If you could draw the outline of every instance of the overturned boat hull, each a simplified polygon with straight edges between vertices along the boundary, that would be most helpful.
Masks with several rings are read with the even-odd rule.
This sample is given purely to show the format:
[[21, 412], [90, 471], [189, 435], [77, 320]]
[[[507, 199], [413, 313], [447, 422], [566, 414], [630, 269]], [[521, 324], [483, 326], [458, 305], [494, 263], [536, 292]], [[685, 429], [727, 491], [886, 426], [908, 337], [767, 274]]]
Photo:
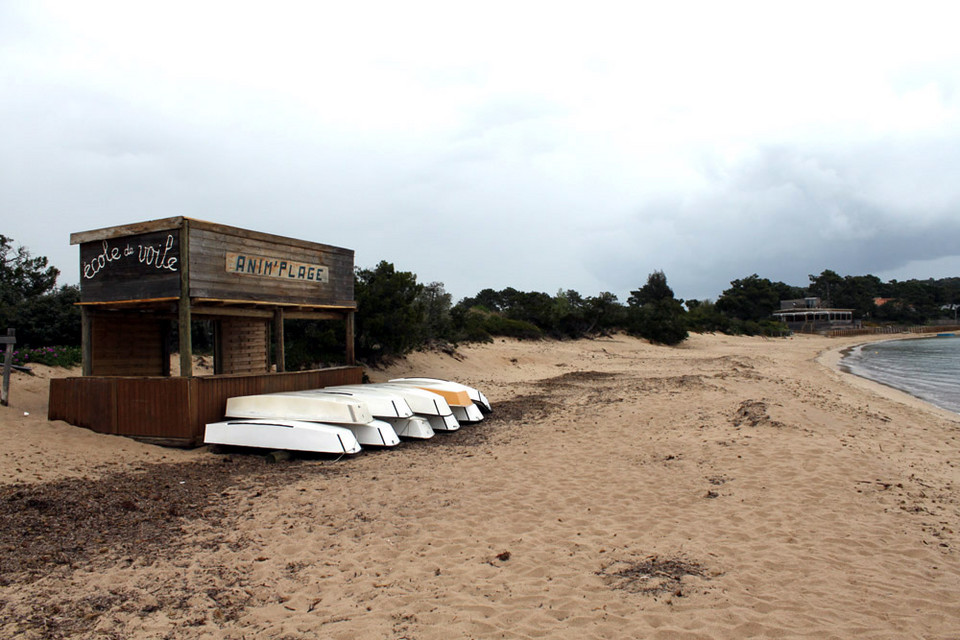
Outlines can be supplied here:
[[397, 433], [391, 424], [387, 422], [374, 419], [367, 423], [363, 424], [344, 424], [343, 427], [351, 431], [362, 446], [392, 447], [399, 444], [400, 440]]
[[407, 379], [395, 379], [383, 384], [402, 386], [425, 390], [441, 396], [451, 406], [466, 406], [473, 403], [466, 391], [447, 388], [443, 388], [439, 385], [430, 383], [414, 381]]
[[362, 446], [368, 445], [389, 447], [399, 444], [399, 438], [390, 423], [374, 419], [366, 403], [357, 399], [333, 395], [307, 394], [296, 392], [276, 393], [234, 397], [227, 400], [226, 415], [231, 418], [252, 418], [278, 420], [291, 420], [320, 423], [332, 423], [351, 431]]
[[355, 399], [339, 397], [331, 395], [320, 397], [290, 393], [275, 393], [232, 397], [227, 399], [225, 415], [230, 418], [260, 418], [309, 421], [323, 423], [348, 424], [366, 424], [373, 420], [373, 416], [365, 404]]
[[452, 413], [446, 416], [424, 416], [434, 431], [457, 431], [460, 427], [460, 423]]
[[365, 403], [376, 420], [381, 420], [390, 424], [401, 438], [425, 439], [433, 437], [435, 433], [427, 419], [414, 413], [402, 394], [396, 391], [360, 386], [355, 388], [347, 388], [335, 387], [316, 389], [294, 392], [299, 395], [323, 396], [329, 395], [352, 398]]
[[403, 438], [418, 439], [428, 439], [434, 436], [435, 432], [427, 418], [420, 416], [413, 416], [405, 418], [384, 418], [383, 420], [391, 424], [399, 437]]
[[444, 398], [432, 392], [407, 385], [397, 385], [386, 383], [377, 383], [365, 385], [348, 385], [332, 387], [327, 387], [328, 390], [351, 389], [378, 389], [401, 395], [415, 415], [426, 418], [435, 431], [453, 431], [458, 429], [460, 425], [456, 419], [451, 408]]
[[361, 450], [360, 444], [353, 432], [343, 427], [313, 422], [276, 419], [239, 419], [207, 424], [205, 428], [204, 443], [279, 450], [287, 450], [339, 454], [354, 454]]
[[459, 423], [473, 423], [483, 420], [483, 414], [476, 405], [471, 404], [467, 406], [450, 406]]
[[374, 418], [378, 419], [395, 418], [409, 418], [415, 414], [402, 395], [381, 389], [358, 387], [354, 388], [330, 387], [291, 392], [284, 392], [290, 395], [303, 395], [313, 397], [336, 397], [352, 399], [365, 404]]
[[484, 413], [492, 413], [492, 405], [484, 394], [476, 388], [452, 381], [434, 378], [424, 377], [408, 377], [406, 378], [398, 378], [390, 381], [408, 381], [442, 386], [446, 386], [454, 390], [461, 390], [466, 392], [474, 404]]
[[447, 402], [459, 423], [467, 423], [478, 422], [483, 419], [483, 414], [470, 398], [466, 390], [454, 388], [449, 384], [438, 382], [431, 382], [420, 379], [394, 379], [385, 384], [421, 389], [441, 396]]

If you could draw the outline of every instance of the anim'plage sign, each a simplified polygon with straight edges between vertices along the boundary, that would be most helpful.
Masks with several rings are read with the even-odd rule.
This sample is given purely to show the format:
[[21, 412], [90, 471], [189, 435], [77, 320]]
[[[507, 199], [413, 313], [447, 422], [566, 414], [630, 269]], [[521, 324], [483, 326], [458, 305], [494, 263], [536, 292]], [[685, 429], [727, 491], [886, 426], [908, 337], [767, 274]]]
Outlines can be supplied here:
[[287, 281], [324, 284], [329, 281], [328, 267], [312, 263], [295, 261], [282, 258], [236, 253], [226, 253], [226, 272], [231, 273], [281, 279]]

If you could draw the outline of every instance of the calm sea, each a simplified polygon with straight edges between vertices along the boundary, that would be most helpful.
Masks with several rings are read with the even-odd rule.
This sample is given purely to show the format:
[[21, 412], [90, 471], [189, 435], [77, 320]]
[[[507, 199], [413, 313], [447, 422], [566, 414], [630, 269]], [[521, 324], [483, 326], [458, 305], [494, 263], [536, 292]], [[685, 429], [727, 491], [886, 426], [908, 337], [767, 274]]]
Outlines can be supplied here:
[[960, 413], [960, 337], [929, 337], [931, 338], [896, 340], [867, 344], [854, 348], [840, 363], [849, 368], [852, 373], [895, 387], [948, 410]]

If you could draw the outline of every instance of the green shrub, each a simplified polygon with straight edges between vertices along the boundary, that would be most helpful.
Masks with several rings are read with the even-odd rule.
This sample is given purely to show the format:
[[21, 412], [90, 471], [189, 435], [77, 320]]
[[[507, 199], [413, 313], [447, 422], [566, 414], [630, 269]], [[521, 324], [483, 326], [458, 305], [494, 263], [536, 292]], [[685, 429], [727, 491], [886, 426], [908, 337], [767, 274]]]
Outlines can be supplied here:
[[490, 342], [493, 336], [499, 336], [538, 340], [544, 337], [543, 331], [535, 325], [529, 322], [505, 317], [499, 313], [488, 311], [481, 307], [472, 307], [464, 313], [460, 321], [460, 340], [474, 342]]
[[290, 320], [285, 322], [284, 335], [284, 344], [285, 366], [287, 371], [296, 371], [320, 368], [345, 364], [345, 327], [343, 322], [338, 320]]
[[687, 339], [688, 334], [684, 311], [680, 302], [672, 298], [668, 298], [653, 302], [649, 302], [641, 306], [630, 307], [628, 313], [628, 333], [648, 340], [653, 343], [674, 346]]
[[544, 337], [543, 331], [535, 325], [529, 322], [507, 318], [493, 314], [488, 320], [487, 329], [491, 335], [496, 335], [531, 340], [538, 340]]
[[772, 320], [765, 320], [757, 321], [749, 320], [731, 319], [729, 328], [725, 333], [732, 335], [736, 335], [780, 337], [788, 335], [791, 333], [788, 327], [783, 323]]
[[428, 322], [423, 298], [424, 286], [418, 283], [415, 273], [396, 270], [393, 264], [382, 261], [373, 269], [356, 269], [354, 290], [358, 309], [355, 318], [356, 344], [356, 355], [362, 361], [374, 363], [405, 354], [424, 344]]
[[12, 363], [17, 365], [40, 364], [50, 366], [71, 367], [80, 363], [82, 359], [81, 347], [56, 346], [27, 349], [14, 350]]
[[627, 321], [627, 331], [632, 335], [641, 337], [653, 343], [675, 346], [688, 338], [686, 314], [681, 301], [677, 300], [667, 282], [666, 277], [662, 271], [655, 271], [649, 275], [647, 283], [637, 291], [632, 291], [628, 300]]
[[686, 316], [686, 323], [689, 331], [700, 333], [717, 332], [729, 333], [730, 329], [731, 319], [717, 310], [715, 304], [710, 301], [687, 300], [686, 304], [689, 309]]

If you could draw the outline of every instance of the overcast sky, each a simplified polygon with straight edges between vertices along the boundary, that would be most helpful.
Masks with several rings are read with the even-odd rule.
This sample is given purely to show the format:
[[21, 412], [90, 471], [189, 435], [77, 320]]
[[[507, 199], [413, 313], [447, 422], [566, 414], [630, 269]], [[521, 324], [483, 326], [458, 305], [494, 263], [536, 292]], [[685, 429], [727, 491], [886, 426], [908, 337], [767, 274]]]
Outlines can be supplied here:
[[457, 300], [489, 287], [555, 293], [563, 287], [591, 295], [610, 290], [623, 300], [655, 270], [663, 270], [679, 298], [715, 298], [735, 279], [754, 274], [800, 286], [822, 270], [897, 279], [960, 276], [960, 4], [953, 2], [520, 2], [282, 2], [0, 1], [0, 232], [61, 268], [61, 284], [78, 282], [79, 249], [68, 244], [71, 232], [180, 215], [354, 249], [358, 267], [386, 260], [426, 282], [441, 281]]

